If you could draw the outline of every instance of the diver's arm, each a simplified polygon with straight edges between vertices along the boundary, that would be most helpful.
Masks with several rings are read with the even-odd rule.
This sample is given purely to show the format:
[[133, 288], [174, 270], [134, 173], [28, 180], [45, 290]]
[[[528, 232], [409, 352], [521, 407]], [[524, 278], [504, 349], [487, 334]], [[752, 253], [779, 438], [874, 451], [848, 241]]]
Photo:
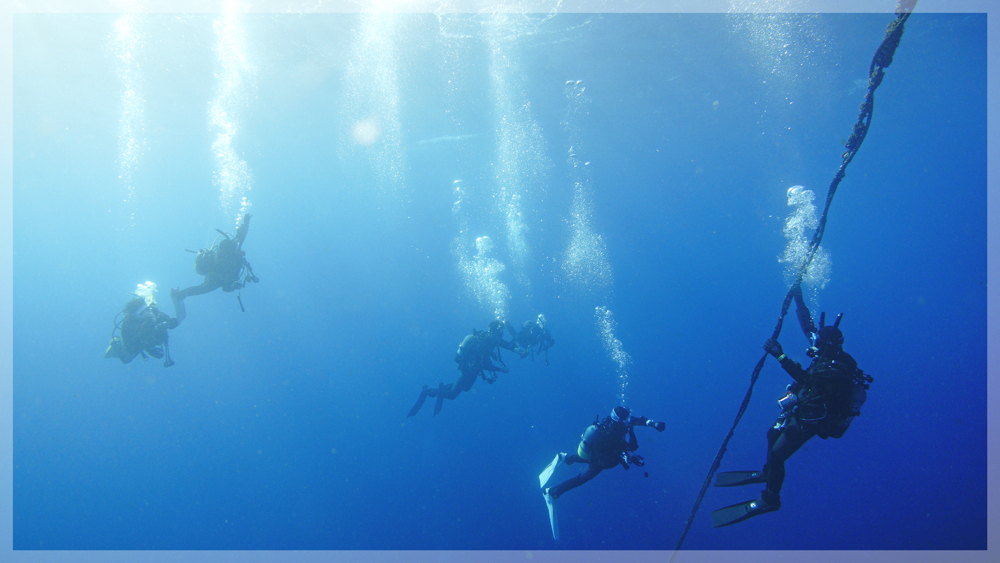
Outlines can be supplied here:
[[521, 358], [525, 358], [528, 352], [513, 342], [508, 342], [500, 338], [497, 343], [498, 346], [506, 349], [518, 354]]
[[642, 416], [637, 417], [633, 416], [631, 419], [631, 426], [644, 426], [648, 427], [653, 428], [661, 432], [665, 430], [665, 423], [661, 422], [657, 422]]
[[[180, 322], [176, 319], [171, 317], [165, 313], [157, 309], [155, 312], [155, 326], [162, 326], [168, 329], [172, 329], [177, 327]], [[164, 338], [166, 337], [166, 333], [163, 334]]]
[[171, 288], [171, 298], [175, 308], [175, 316], [176, 322], [175, 326], [169, 328], [174, 328], [182, 322], [186, 317], [186, 309], [183, 298], [179, 289], [177, 288]]
[[544, 339], [542, 342], [543, 350], [550, 348], [554, 345], [554, 340], [546, 328], [544, 331]]
[[806, 372], [799, 363], [785, 356], [778, 360], [781, 366], [796, 382], [803, 383], [805, 382], [807, 376]]
[[770, 355], [776, 358], [784, 370], [797, 382], [803, 382], [807, 374], [800, 364], [789, 358], [784, 354], [782, 347], [778, 341], [774, 338], [769, 338], [764, 344], [763, 349]]
[[247, 235], [249, 221], [252, 215], [249, 214], [244, 214], [242, 218], [241, 222], [237, 229], [236, 234], [234, 239], [237, 243], [237, 247], [240, 248]]
[[796, 314], [802, 330], [807, 339], [810, 339], [811, 333], [816, 333], [817, 329], [806, 304], [805, 304], [800, 286], [796, 286], [794, 296], [796, 307]]
[[516, 341], [518, 336], [518, 334], [513, 324], [508, 321], [504, 321], [504, 323], [512, 338], [512, 341]]
[[628, 444], [626, 449], [630, 452], [638, 449], [638, 442], [634, 432], [634, 428], [630, 425], [628, 429], [629, 439]]

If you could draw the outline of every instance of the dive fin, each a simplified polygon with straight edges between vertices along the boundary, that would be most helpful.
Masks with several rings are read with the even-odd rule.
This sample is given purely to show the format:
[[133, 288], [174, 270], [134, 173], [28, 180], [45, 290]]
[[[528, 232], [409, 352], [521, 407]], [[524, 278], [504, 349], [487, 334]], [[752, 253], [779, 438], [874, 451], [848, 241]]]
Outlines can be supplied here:
[[558, 453], [555, 457], [546, 467], [539, 476], [540, 487], [544, 488], [550, 479], [557, 467], [563, 460], [567, 454], [565, 453]]
[[424, 386], [418, 398], [408, 413], [407, 417], [411, 417], [416, 415], [422, 407], [427, 397], [427, 386]]
[[728, 472], [721, 472], [716, 475], [716, 481], [713, 486], [720, 487], [725, 487], [740, 486], [749, 484], [762, 483], [766, 483], [766, 477], [762, 471], [730, 471]]
[[552, 497], [548, 493], [548, 488], [543, 491], [543, 497], [546, 503], [550, 521], [550, 525], [554, 541], [555, 540], [559, 540], [559, 529], [558, 522]]
[[779, 506], [771, 506], [761, 499], [754, 499], [719, 509], [712, 512], [713, 526], [717, 528], [741, 522], [757, 515], [778, 510]]
[[124, 352], [124, 348], [121, 339], [115, 335], [111, 340], [107, 349], [104, 356], [106, 358], [123, 358]]

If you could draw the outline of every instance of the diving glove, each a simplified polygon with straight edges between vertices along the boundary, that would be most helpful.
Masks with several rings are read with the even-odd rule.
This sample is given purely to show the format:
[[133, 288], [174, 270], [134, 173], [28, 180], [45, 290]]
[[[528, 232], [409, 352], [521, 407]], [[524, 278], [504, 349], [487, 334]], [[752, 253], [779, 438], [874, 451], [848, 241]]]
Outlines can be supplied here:
[[780, 344], [777, 340], [773, 338], [769, 338], [763, 346], [763, 349], [769, 354], [777, 358], [783, 354], [782, 346]]
[[646, 426], [653, 428], [660, 432], [665, 431], [665, 422], [656, 422], [652, 420], [647, 420]]

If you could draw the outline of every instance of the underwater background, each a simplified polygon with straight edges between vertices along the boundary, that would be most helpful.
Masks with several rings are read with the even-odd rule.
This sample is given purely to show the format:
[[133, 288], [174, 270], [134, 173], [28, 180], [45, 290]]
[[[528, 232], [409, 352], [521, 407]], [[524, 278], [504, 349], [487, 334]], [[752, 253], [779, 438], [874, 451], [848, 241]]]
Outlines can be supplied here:
[[[865, 94], [868, 68], [892, 14], [135, 14], [17, 14], [14, 18], [14, 248], [13, 545], [14, 549], [672, 549], [739, 405], [814, 223]], [[875, 101], [873, 124], [833, 203], [820, 256], [803, 285], [814, 315], [844, 313], [845, 348], [874, 379], [861, 415], [841, 440], [812, 439], [788, 461], [782, 509], [724, 529], [711, 528], [710, 510], [758, 496], [758, 487], [709, 490], [684, 544], [684, 549], [987, 549], [986, 226], [986, 15], [913, 14]], [[190, 251], [210, 246], [220, 230], [233, 232], [242, 211], [254, 214], [244, 248], [259, 280], [236, 295], [217, 292], [187, 298], [187, 319], [169, 335], [174, 366], [103, 359], [115, 318], [137, 284], [154, 281], [161, 310], [173, 315], [168, 289], [198, 284]], [[573, 451], [585, 426], [623, 402], [637, 413], [667, 423], [666, 433], [637, 429], [645, 469], [611, 469], [557, 500], [562, 539], [553, 541], [536, 476], [558, 451]], [[465, 335], [499, 317], [517, 325], [541, 312], [555, 340], [548, 364], [502, 352], [510, 373], [447, 402], [439, 415], [404, 416], [423, 386], [456, 380], [455, 348]], [[768, 430], [789, 377], [769, 359], [720, 470], [760, 469]], [[780, 339], [791, 358], [806, 363], [806, 341], [790, 316]], [[563, 467], [555, 475], [561, 481], [579, 470]]]

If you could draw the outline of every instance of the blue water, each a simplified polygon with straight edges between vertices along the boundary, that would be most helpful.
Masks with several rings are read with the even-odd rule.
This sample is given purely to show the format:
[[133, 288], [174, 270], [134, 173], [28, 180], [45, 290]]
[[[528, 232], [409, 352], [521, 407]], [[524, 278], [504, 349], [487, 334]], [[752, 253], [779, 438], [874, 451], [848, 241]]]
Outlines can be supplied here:
[[[797, 184], [812, 190], [820, 207], [862, 100], [868, 66], [892, 15], [397, 15], [20, 15], [14, 17], [14, 549], [672, 549], [739, 405], [785, 294], [787, 190]], [[830, 263], [807, 292], [815, 311], [844, 312], [845, 348], [874, 379], [863, 413], [841, 440], [813, 439], [788, 462], [782, 510], [724, 529], [711, 528], [710, 510], [754, 497], [758, 488], [710, 489], [685, 542], [686, 549], [986, 549], [986, 19], [985, 15], [914, 14], [877, 96], [871, 129], [834, 201], [823, 245]], [[127, 365], [102, 358], [116, 315], [137, 284], [153, 280], [162, 309], [172, 314], [168, 288], [198, 284], [189, 250], [209, 246], [219, 230], [234, 231], [241, 209], [254, 214], [244, 249], [261, 281], [236, 295], [216, 292], [187, 299], [187, 318], [171, 335], [172, 368], [139, 359]], [[637, 413], [666, 422], [667, 431], [637, 430], [646, 471], [613, 469], [559, 499], [561, 540], [553, 542], [535, 477], [555, 453], [574, 449], [585, 426], [623, 400]], [[544, 312], [555, 341], [548, 366], [503, 352], [510, 373], [446, 403], [440, 415], [404, 416], [423, 385], [455, 380], [454, 350], [465, 335], [499, 315], [517, 324]], [[721, 469], [758, 469], [788, 376], [769, 360]], [[805, 363], [805, 343], [790, 317], [780, 340], [791, 357]], [[598, 307], [611, 312], [611, 331], [602, 334]], [[476, 239], [486, 235], [494, 247], [476, 256]]]

